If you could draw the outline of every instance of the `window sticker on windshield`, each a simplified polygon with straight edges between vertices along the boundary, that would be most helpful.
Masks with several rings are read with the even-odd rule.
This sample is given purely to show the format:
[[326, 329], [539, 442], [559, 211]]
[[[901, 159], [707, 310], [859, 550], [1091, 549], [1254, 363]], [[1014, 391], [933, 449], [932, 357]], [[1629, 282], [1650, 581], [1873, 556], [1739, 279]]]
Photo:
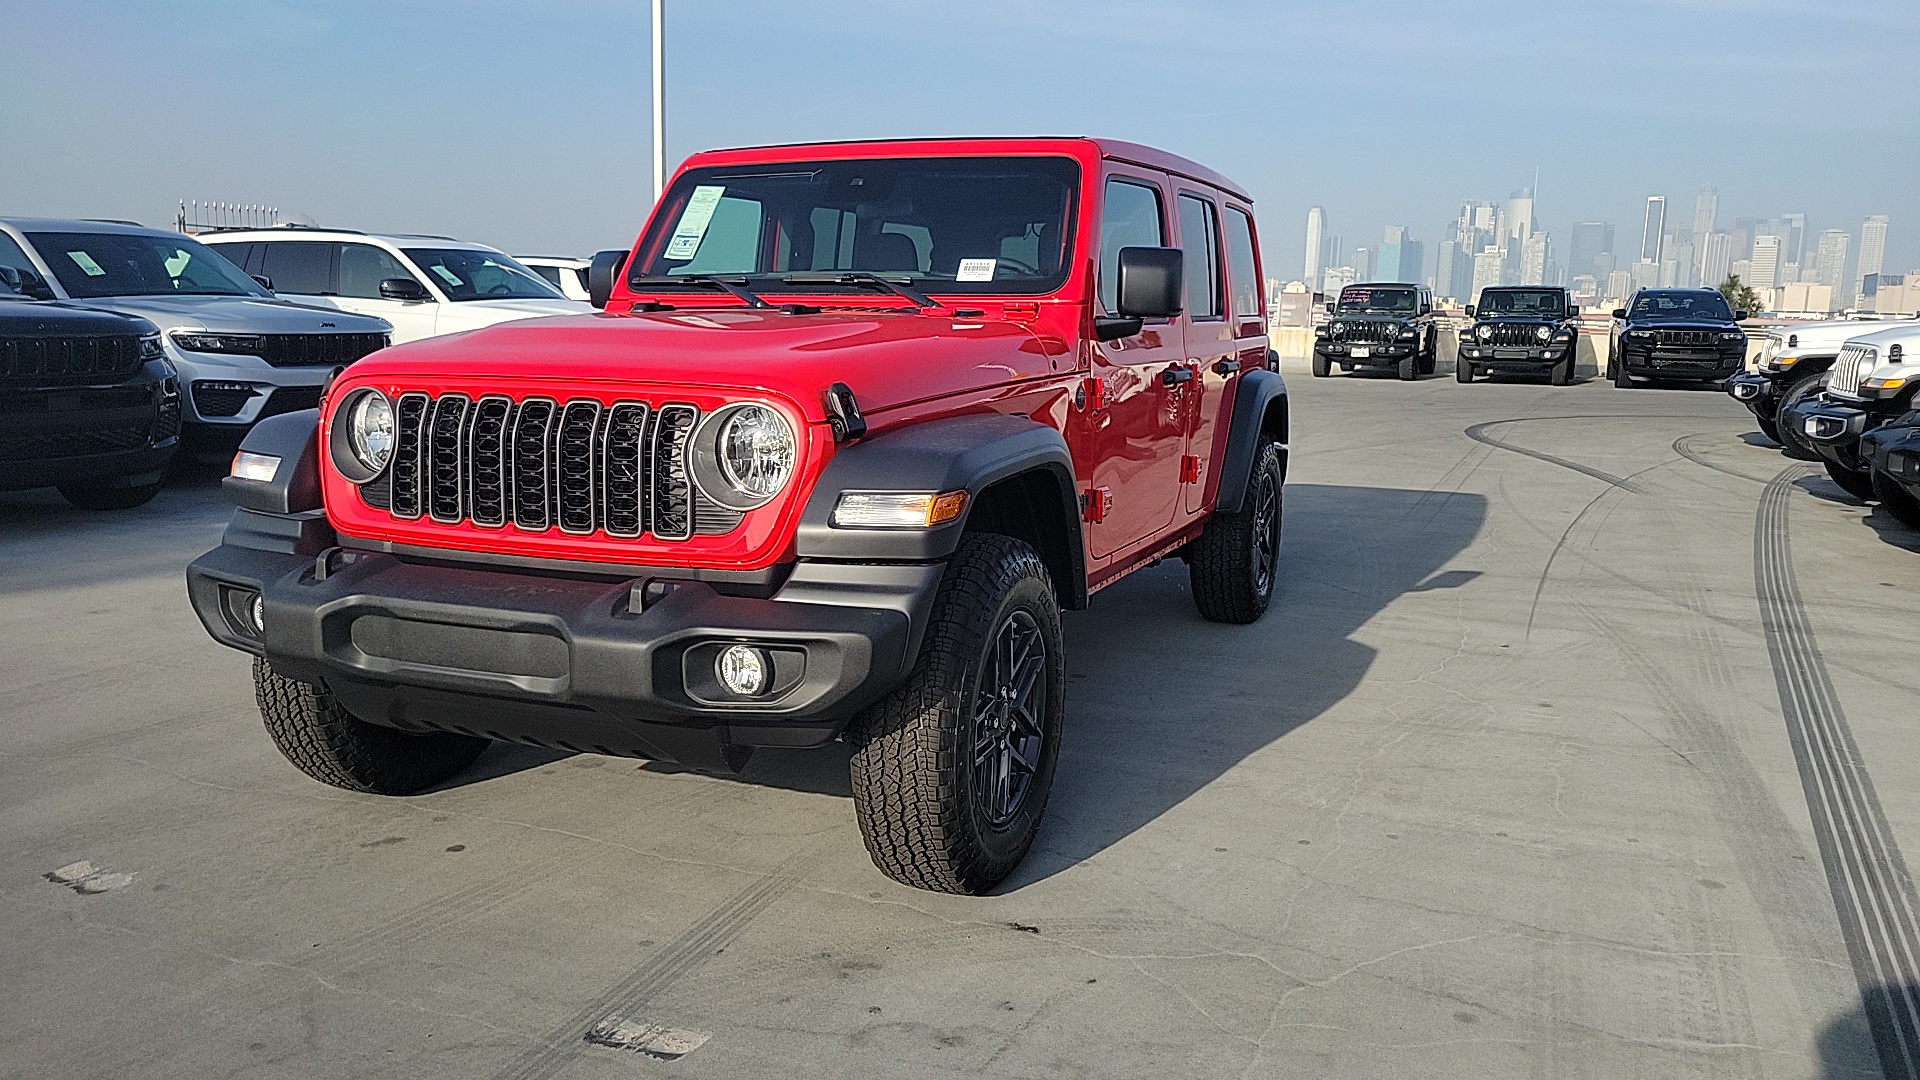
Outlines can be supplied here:
[[105, 276], [105, 272], [86, 251], [71, 251], [67, 253], [70, 259], [76, 263], [87, 276]]
[[429, 267], [450, 287], [461, 287], [464, 283], [456, 274], [444, 265], [435, 263]]
[[664, 254], [665, 259], [688, 260], [694, 257], [704, 237], [725, 188], [723, 185], [698, 185], [693, 190]]
[[983, 282], [993, 280], [997, 259], [991, 258], [966, 258], [960, 260], [955, 280], [962, 282]]
[[177, 250], [174, 254], [164, 259], [163, 264], [170, 278], [178, 278], [191, 260], [191, 254], [182, 250]]

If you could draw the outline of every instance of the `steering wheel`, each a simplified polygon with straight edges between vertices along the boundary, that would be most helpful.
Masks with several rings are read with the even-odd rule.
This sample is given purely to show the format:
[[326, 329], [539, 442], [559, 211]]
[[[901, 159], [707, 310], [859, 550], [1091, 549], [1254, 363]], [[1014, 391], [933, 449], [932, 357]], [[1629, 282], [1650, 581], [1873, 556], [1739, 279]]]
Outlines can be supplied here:
[[487, 290], [487, 295], [505, 295], [512, 291], [511, 286], [504, 282], [495, 285]]

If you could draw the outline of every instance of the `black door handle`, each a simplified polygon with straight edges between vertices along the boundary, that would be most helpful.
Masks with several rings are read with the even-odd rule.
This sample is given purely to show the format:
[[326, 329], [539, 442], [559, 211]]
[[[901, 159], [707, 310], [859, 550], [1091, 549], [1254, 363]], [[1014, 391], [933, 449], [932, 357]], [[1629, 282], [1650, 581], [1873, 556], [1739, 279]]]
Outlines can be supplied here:
[[1180, 366], [1172, 366], [1163, 371], [1161, 378], [1163, 385], [1171, 387], [1191, 380], [1195, 377], [1192, 369]]
[[1214, 364], [1213, 369], [1217, 374], [1224, 376], [1234, 374], [1240, 370], [1242, 364], [1236, 359], [1222, 359]]

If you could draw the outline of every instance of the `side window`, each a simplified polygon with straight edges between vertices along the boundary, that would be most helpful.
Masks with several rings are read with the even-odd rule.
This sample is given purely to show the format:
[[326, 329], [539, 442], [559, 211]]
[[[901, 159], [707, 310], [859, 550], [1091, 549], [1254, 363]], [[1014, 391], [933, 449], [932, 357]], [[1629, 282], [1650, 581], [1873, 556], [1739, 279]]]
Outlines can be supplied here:
[[332, 274], [332, 256], [335, 245], [323, 242], [289, 242], [267, 242], [262, 273], [273, 281], [275, 292], [308, 295], [329, 295], [333, 293]]
[[[248, 273], [262, 273], [257, 267], [258, 261], [256, 254], [263, 245], [258, 243], [238, 243], [234, 244], [208, 244], [207, 246], [232, 263], [236, 268]], [[249, 269], [250, 259], [255, 263], [255, 268]]]
[[[383, 280], [394, 278], [414, 279], [414, 275], [397, 259], [386, 251], [370, 244], [346, 243], [339, 245], [338, 262], [338, 294], [346, 297], [381, 298], [379, 287]], [[274, 278], [277, 290], [281, 288], [278, 278]]]
[[1262, 285], [1260, 281], [1254, 249], [1251, 215], [1238, 208], [1229, 208], [1226, 218], [1227, 248], [1229, 258], [1231, 295], [1232, 301], [1231, 312], [1236, 317], [1258, 318], [1261, 312]]
[[1199, 319], [1218, 317], [1223, 314], [1219, 284], [1219, 239], [1211, 204], [1195, 196], [1181, 195], [1178, 200], [1184, 264], [1186, 308], [1190, 318]]
[[1119, 251], [1126, 247], [1164, 247], [1165, 243], [1161, 198], [1157, 189], [1142, 182], [1109, 178], [1106, 185], [1101, 224], [1099, 271], [1099, 292], [1103, 309], [1110, 313], [1117, 310], [1117, 270]]

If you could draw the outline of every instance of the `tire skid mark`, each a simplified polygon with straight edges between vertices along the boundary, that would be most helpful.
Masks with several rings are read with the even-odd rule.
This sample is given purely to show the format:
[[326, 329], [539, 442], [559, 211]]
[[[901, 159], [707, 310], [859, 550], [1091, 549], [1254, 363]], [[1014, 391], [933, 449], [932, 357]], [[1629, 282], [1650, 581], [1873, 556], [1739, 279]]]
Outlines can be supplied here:
[[1780, 472], [1764, 489], [1756, 515], [1754, 565], [1755, 589], [1781, 707], [1832, 897], [1881, 1065], [1888, 1080], [1920, 1079], [1920, 909], [1910, 875], [1861, 757], [1815, 638], [1797, 586], [1788, 527], [1789, 496], [1796, 482], [1816, 470], [1798, 463]]
[[1757, 477], [1727, 467], [1709, 460], [1706, 456], [1692, 447], [1694, 441], [1702, 439], [1719, 439], [1723, 437], [1717, 433], [1695, 433], [1678, 438], [1672, 443], [1672, 448], [1675, 453], [1698, 465], [1720, 473], [1764, 485], [1771, 480], [1766, 476]]
[[800, 883], [795, 872], [811, 855], [804, 853], [795, 855], [762, 878], [742, 890], [649, 957], [614, 984], [546, 1032], [494, 1075], [494, 1080], [549, 1080], [572, 1061], [590, 1029], [616, 1011], [629, 1017], [738, 937], [757, 917]]
[[1529, 457], [1583, 474], [1636, 494], [1645, 493], [1645, 489], [1628, 479], [1565, 458], [1505, 442], [1487, 433], [1487, 429], [1507, 424], [1553, 419], [1568, 419], [1574, 417], [1521, 417], [1476, 424], [1465, 429], [1464, 434], [1474, 441]]

